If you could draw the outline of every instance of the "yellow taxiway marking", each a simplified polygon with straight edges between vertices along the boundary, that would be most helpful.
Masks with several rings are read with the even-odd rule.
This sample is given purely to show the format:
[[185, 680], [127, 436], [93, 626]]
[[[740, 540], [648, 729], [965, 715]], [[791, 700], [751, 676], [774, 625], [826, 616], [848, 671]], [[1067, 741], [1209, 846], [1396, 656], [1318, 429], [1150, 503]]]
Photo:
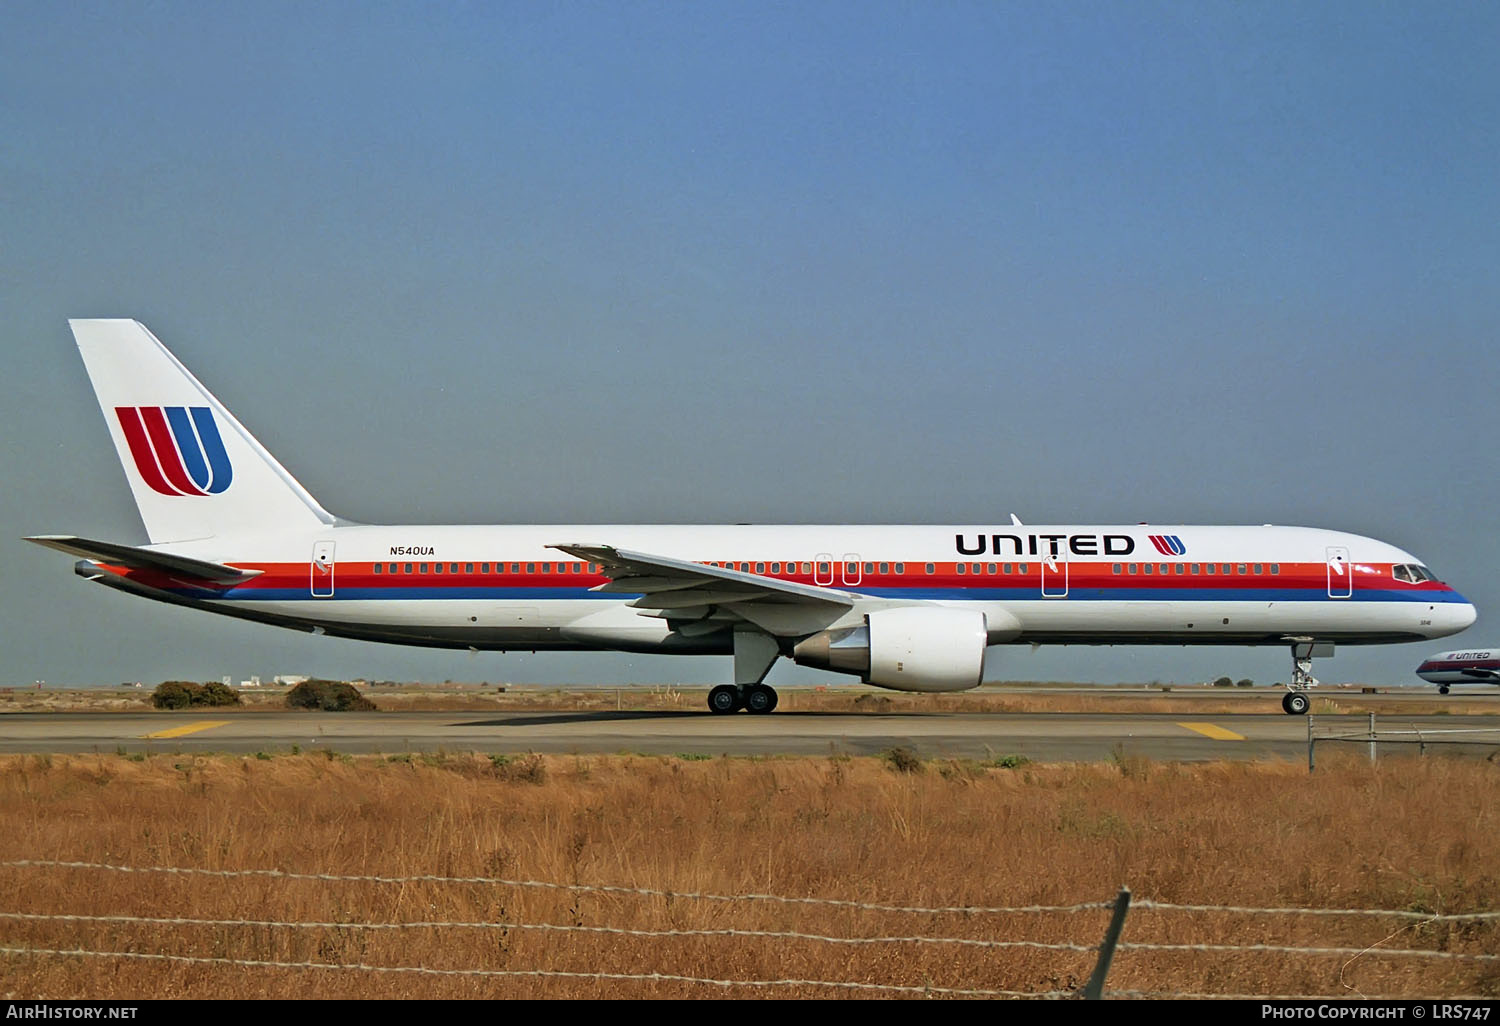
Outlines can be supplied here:
[[1179, 722], [1178, 725], [1214, 739], [1240, 741], [1245, 740], [1244, 736], [1211, 723]]
[[144, 735], [143, 738], [150, 739], [171, 738], [178, 737], [206, 730], [220, 726], [226, 725], [231, 721], [199, 721], [181, 726]]

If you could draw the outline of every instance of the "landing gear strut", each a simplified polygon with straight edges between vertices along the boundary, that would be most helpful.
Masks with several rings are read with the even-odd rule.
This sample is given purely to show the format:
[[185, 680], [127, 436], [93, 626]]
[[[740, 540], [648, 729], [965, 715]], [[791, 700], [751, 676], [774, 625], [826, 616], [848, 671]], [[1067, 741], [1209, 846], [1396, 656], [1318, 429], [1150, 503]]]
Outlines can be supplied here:
[[1330, 642], [1317, 642], [1310, 638], [1291, 638], [1291, 652], [1293, 660], [1293, 669], [1290, 682], [1286, 685], [1289, 691], [1282, 699], [1283, 710], [1290, 715], [1306, 715], [1310, 707], [1310, 701], [1306, 693], [1309, 689], [1318, 685], [1318, 681], [1311, 673], [1313, 657], [1333, 656], [1335, 646]]
[[735, 685], [719, 685], [711, 690], [708, 697], [708, 708], [716, 714], [731, 714], [741, 709], [756, 714], [765, 714], [774, 711], [777, 706], [779, 697], [773, 687], [762, 684], [753, 684], [742, 687]]
[[767, 714], [775, 710], [779, 700], [776, 691], [762, 682], [780, 653], [776, 639], [761, 632], [747, 629], [736, 631], [734, 636], [735, 684], [718, 686], [709, 691], [708, 707], [714, 714], [730, 714], [742, 709], [755, 714]]

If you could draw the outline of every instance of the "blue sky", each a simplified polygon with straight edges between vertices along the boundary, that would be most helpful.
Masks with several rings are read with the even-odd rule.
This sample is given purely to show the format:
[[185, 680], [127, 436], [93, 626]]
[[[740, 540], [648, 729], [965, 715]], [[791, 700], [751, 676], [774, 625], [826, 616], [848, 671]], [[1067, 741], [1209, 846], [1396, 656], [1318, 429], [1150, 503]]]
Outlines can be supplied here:
[[[605, 655], [458, 655], [316, 639], [130, 600], [72, 577], [69, 560], [18, 540], [31, 532], [145, 540], [66, 325], [68, 316], [131, 316], [145, 321], [332, 511], [367, 522], [1006, 522], [1291, 523], [1355, 530], [1413, 550], [1481, 608], [1466, 641], [1500, 641], [1497, 554], [1496, 302], [1500, 256], [1500, 83], [1493, 59], [1500, 9], [1481, 3], [875, 3], [87, 4], [10, 2], [0, 9], [0, 408], [9, 443], [0, 454], [0, 684], [293, 673], [421, 679], [620, 682], [721, 680], [728, 662]], [[1281, 649], [1070, 649], [992, 651], [991, 678], [1102, 680], [1284, 679]], [[1322, 677], [1397, 683], [1437, 644], [1341, 650]]]

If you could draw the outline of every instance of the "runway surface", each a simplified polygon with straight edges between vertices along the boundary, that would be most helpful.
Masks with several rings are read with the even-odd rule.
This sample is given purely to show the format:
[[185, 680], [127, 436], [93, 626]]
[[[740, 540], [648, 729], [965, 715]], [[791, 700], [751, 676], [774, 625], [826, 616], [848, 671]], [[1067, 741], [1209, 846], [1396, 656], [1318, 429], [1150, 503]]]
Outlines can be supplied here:
[[[228, 752], [239, 753], [331, 750], [350, 753], [459, 752], [623, 753], [720, 755], [877, 755], [902, 745], [927, 758], [956, 757], [985, 759], [1014, 754], [1041, 762], [1105, 760], [1123, 754], [1182, 761], [1275, 758], [1307, 760], [1309, 719], [1277, 713], [1192, 714], [1077, 713], [853, 713], [781, 711], [767, 716], [715, 716], [706, 711], [438, 712], [316, 713], [274, 711], [110, 712], [13, 713], [0, 717], [0, 753]], [[1405, 716], [1395, 713], [1377, 718], [1381, 753], [1416, 752], [1416, 748], [1389, 742], [1423, 740], [1428, 750], [1489, 756], [1500, 750], [1500, 712], [1496, 714]], [[1369, 722], [1364, 714], [1313, 717], [1313, 734], [1365, 736]], [[1369, 749], [1364, 741], [1319, 744], [1318, 757], [1336, 748]]]

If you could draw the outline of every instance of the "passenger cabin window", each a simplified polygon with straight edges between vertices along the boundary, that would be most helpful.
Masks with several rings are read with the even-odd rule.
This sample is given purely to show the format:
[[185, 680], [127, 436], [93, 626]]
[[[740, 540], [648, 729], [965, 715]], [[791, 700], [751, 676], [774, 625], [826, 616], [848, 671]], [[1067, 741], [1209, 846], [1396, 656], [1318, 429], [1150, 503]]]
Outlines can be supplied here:
[[1201, 568], [1200, 564], [1195, 563], [1190, 565], [1190, 570], [1191, 574], [1196, 575], [1200, 574], [1200, 570]]
[[1259, 575], [1263, 574], [1263, 564], [1254, 564], [1252, 569], [1254, 574]]
[[997, 570], [997, 565], [994, 563], [986, 564], [986, 573], [989, 575], [995, 575]]
[[890, 565], [884, 562], [879, 564], [879, 573], [882, 575], [888, 575], [890, 572]]
[[443, 574], [443, 564], [438, 563], [434, 565], [434, 572], [437, 574]]
[[424, 563], [419, 564], [419, 572], [422, 574], [427, 574], [429, 569], [428, 564]]
[[762, 562], [757, 562], [755, 565], [755, 572], [758, 574], [765, 574], [765, 564]]
[[526, 574], [536, 574], [536, 563], [526, 563]]
[[770, 572], [773, 574], [781, 574], [781, 564], [778, 562], [772, 562]]
[[1280, 569], [1278, 564], [1272, 563], [1274, 564], [1270, 564], [1270, 573], [1273, 575], [1279, 575]]
[[1122, 571], [1122, 564], [1116, 563], [1112, 565], [1112, 571], [1114, 575], [1120, 575]]
[[818, 565], [818, 573], [823, 574], [827, 574], [831, 573], [831, 564], [824, 562], [820, 562]]
[[895, 564], [895, 573], [902, 576], [905, 572], [904, 567], [904, 562], [899, 562]]
[[373, 572], [380, 575], [383, 571], [383, 565], [379, 563], [375, 563], [373, 566]]
[[388, 564], [388, 572], [395, 575], [398, 571], [398, 564], [394, 563]]
[[1018, 572], [1023, 575], [1027, 574], [1029, 570], [1029, 564], [1025, 563], [1019, 563], [1018, 566]]
[[863, 573], [867, 575], [872, 574], [875, 572], [873, 563], [865, 563], [864, 566]]
[[1246, 564], [1238, 564], [1237, 569], [1237, 573], [1241, 575], [1245, 574], [1247, 569]]
[[413, 564], [407, 562], [404, 566], [404, 574], [411, 574], [413, 571]]
[[491, 565], [486, 562], [480, 564], [482, 574], [489, 574]]
[[935, 573], [935, 565], [932, 563], [926, 563], [925, 566], [926, 574], [931, 575]]
[[[520, 571], [521, 564], [512, 562], [510, 565], [510, 573], [519, 573]], [[528, 564], [528, 573], [534, 572], [534, 564]]]
[[1153, 564], [1144, 564], [1144, 570], [1145, 574], [1149, 575], [1153, 574], [1155, 568]]
[[956, 573], [960, 575], [966, 574], [966, 566], [961, 563], [956, 564]]
[[1217, 565], [1209, 563], [1211, 564], [1205, 564], [1205, 570], [1207, 575], [1215, 575], [1217, 570]]
[[1185, 564], [1175, 564], [1175, 574], [1181, 575], [1185, 573], [1186, 569]]

